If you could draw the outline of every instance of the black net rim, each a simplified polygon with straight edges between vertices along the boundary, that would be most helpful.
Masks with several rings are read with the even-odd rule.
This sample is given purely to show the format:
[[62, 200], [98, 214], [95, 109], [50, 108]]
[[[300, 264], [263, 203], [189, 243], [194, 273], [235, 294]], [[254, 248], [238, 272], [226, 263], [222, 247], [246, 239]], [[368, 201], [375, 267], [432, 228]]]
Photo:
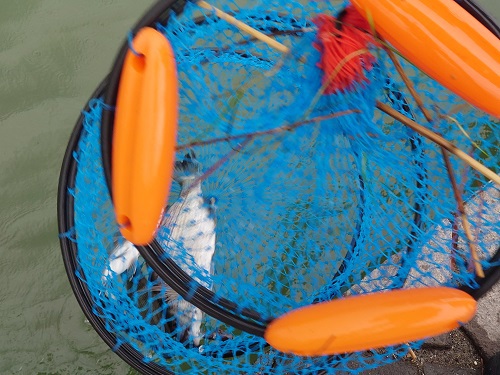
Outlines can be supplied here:
[[[263, 336], [269, 320], [265, 320], [255, 311], [241, 311], [235, 303], [217, 298], [217, 303], [213, 302], [214, 293], [199, 284], [194, 294], [191, 287], [186, 287], [197, 283], [174, 262], [162, 256], [162, 247], [154, 240], [149, 246], [137, 248], [143, 257], [166, 283], [191, 303], [213, 317], [233, 326], [258, 336]], [[76, 257], [78, 250], [77, 244], [67, 236], [60, 236], [60, 242], [64, 264], [72, 289], [79, 304], [92, 326], [109, 347], [127, 363], [143, 374], [174, 374], [163, 367], [147, 361], [142, 354], [126, 343], [120, 344], [117, 336], [106, 329], [104, 321], [95, 314], [92, 299], [83, 277], [77, 277], [76, 272], [78, 268]], [[74, 186], [77, 166], [72, 154], [77, 150], [83, 126], [83, 115], [80, 115], [74, 128], [67, 147], [60, 174], [58, 193], [58, 217], [59, 233], [68, 233], [74, 226], [73, 196], [68, 191]], [[104, 97], [108, 108], [114, 106], [120, 74], [128, 44], [124, 42], [119, 52], [109, 76], [104, 79], [90, 98]], [[142, 27], [152, 26], [158, 22], [165, 22], [168, 18], [168, 11], [180, 12], [186, 3], [186, 0], [161, 0], [154, 4], [132, 30], [133, 35]], [[106, 178], [109, 187], [111, 170], [110, 155], [114, 116], [113, 110], [103, 110], [102, 139], [103, 161]], [[478, 288], [460, 287], [478, 300], [500, 280], [500, 266], [494, 266], [487, 270], [485, 279], [476, 278]], [[496, 35], [500, 37], [500, 27], [471, 0], [463, 1], [455, 0], [492, 31]], [[490, 261], [500, 263], [500, 247]], [[89, 109], [88, 103], [85, 110]]]
[[[153, 362], [148, 362], [144, 356], [127, 343], [120, 343], [117, 336], [106, 329], [105, 321], [94, 312], [95, 306], [85, 281], [85, 275], [77, 276], [78, 264], [77, 257], [78, 247], [75, 241], [64, 235], [60, 235], [60, 244], [62, 252], [62, 256], [67, 275], [74, 294], [81, 308], [92, 327], [109, 347], [128, 364], [145, 375], [176, 375]], [[78, 149], [78, 144], [83, 128], [83, 112], [78, 119], [69, 141], [63, 161], [59, 181], [57, 206], [58, 214], [58, 227], [61, 234], [68, 233], [74, 226], [74, 197], [69, 193], [69, 189], [74, 188], [77, 169], [77, 163], [72, 154]], [[107, 76], [92, 95], [91, 99], [102, 96], [108, 84]], [[84, 111], [90, 110], [88, 103]]]
[[[252, 310], [239, 308], [235, 302], [217, 296], [210, 290], [201, 285], [185, 272], [172, 260], [165, 257], [165, 253], [158, 241], [154, 240], [147, 246], [137, 246], [140, 254], [159, 276], [165, 282], [183, 298], [209, 315], [236, 328], [258, 336], [263, 337], [267, 325], [271, 320], [265, 319], [257, 312]], [[111, 150], [115, 107], [120, 77], [126, 53], [129, 47], [126, 40], [121, 47], [109, 76], [108, 88], [105, 93], [105, 107], [109, 109], [103, 110], [101, 143], [105, 176], [111, 196]], [[186, 4], [186, 0], [159, 0], [131, 32], [135, 34], [142, 26], [151, 26], [159, 22], [167, 22], [169, 16], [168, 11], [181, 12]], [[500, 267], [492, 267], [484, 279], [476, 278], [478, 289], [473, 289], [466, 287], [461, 288], [477, 299], [487, 292], [500, 277]], [[496, 26], [491, 17], [471, 0], [467, 0], [459, 3], [483, 24], [492, 24]], [[491, 260], [500, 259], [500, 248]], [[420, 220], [419, 216], [415, 214], [414, 223], [419, 226]], [[398, 275], [398, 279], [404, 279], [406, 275]], [[193, 294], [193, 284], [195, 290]]]
[[500, 38], [500, 27], [494, 18], [490, 15], [480, 6], [473, 0], [454, 0], [456, 2], [481, 23], [498, 38]]
[[[154, 240], [146, 246], [137, 246], [141, 255], [163, 281], [179, 294], [183, 298], [212, 317], [236, 328], [257, 336], [263, 337], [267, 326], [271, 320], [263, 318], [257, 311], [239, 308], [237, 304], [227, 299], [217, 296], [211, 291], [198, 283], [186, 273], [172, 260], [165, 257], [165, 253], [158, 241]], [[110, 194], [112, 198], [111, 183], [111, 155], [114, 114], [120, 77], [126, 53], [129, 47], [127, 40], [121, 47], [109, 76], [109, 84], [104, 96], [105, 108], [103, 112], [101, 135], [101, 142], [104, 172]], [[180, 0], [173, 0], [169, 1], [160, 1], [151, 9], [156, 9], [149, 13], [147, 21], [149, 25], [159, 22], [167, 22], [168, 18], [167, 10], [172, 10], [177, 13], [181, 12], [187, 2]], [[416, 203], [413, 221], [416, 227], [421, 226], [418, 203]], [[413, 150], [418, 140], [412, 138], [411, 141]], [[404, 280], [407, 275], [398, 275], [398, 280]], [[411, 251], [412, 246], [411, 239], [408, 243], [408, 251]], [[359, 216], [364, 215], [362, 206], [359, 211]], [[354, 237], [351, 249], [357, 245]], [[360, 174], [360, 186], [364, 185]], [[360, 191], [361, 202], [363, 202], [362, 191]], [[196, 288], [193, 294], [193, 284]], [[341, 267], [337, 273], [343, 271]], [[138, 32], [135, 28], [133, 33]]]
[[[60, 236], [60, 244], [65, 268], [74, 294], [85, 315], [94, 329], [107, 345], [121, 358], [128, 364], [145, 375], [176, 375], [157, 364], [147, 361], [144, 356], [127, 343], [120, 343], [116, 335], [106, 329], [105, 322], [94, 313], [94, 306], [90, 293], [84, 281], [75, 275], [78, 268], [76, 256], [78, 251], [76, 243], [66, 236]], [[83, 126], [84, 115], [81, 113], [70, 137], [63, 161], [59, 180], [57, 208], [59, 234], [66, 233], [74, 227], [74, 210], [73, 205], [74, 199], [67, 189], [74, 187], [77, 167], [73, 152], [77, 149]], [[142, 27], [152, 26], [162, 18], [175, 4], [184, 5], [186, 1], [158, 0], [142, 17], [132, 29], [132, 33], [137, 33]], [[114, 69], [111, 74], [106, 77], [91, 96], [89, 100], [106, 95], [111, 79]], [[126, 48], [122, 48], [119, 55], [126, 53]], [[90, 110], [88, 102], [84, 111]]]
[[[237, 304], [224, 298], [214, 298], [215, 294], [208, 289], [200, 285], [186, 273], [172, 260], [165, 257], [161, 246], [155, 239], [150, 245], [137, 247], [141, 255], [158, 275], [165, 282], [183, 298], [212, 317], [243, 331], [262, 337], [269, 321], [262, 318], [258, 312], [247, 309], [243, 310], [239, 309]], [[127, 40], [122, 45], [110, 73], [107, 88], [104, 95], [105, 109], [103, 113], [101, 128], [101, 144], [105, 177], [111, 197], [113, 197], [111, 189], [111, 154], [114, 117], [114, 109], [116, 102], [121, 73], [126, 54], [129, 47]], [[154, 25], [159, 22], [166, 22], [169, 16], [168, 12], [173, 11], [178, 14], [182, 11], [186, 3], [186, 0], [159, 0], [148, 12], [132, 31], [134, 36], [141, 27]], [[196, 292], [192, 293], [192, 285], [197, 285]], [[217, 303], [212, 302], [217, 299]]]

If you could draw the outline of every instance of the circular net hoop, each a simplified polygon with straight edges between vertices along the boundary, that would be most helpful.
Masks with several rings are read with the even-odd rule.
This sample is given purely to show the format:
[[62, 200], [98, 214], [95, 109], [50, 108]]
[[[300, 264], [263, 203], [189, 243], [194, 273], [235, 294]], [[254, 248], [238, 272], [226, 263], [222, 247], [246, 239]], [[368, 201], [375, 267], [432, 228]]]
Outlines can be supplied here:
[[[407, 62], [403, 67], [436, 120], [432, 125], [427, 124], [385, 52], [372, 46], [377, 63], [365, 73], [367, 80], [341, 93], [317, 96], [322, 79], [313, 18], [319, 14], [337, 14], [347, 4], [334, 2], [292, 1], [285, 6], [279, 1], [214, 1], [210, 3], [291, 48], [287, 56], [255, 40], [192, 2], [170, 1], [168, 10], [147, 21], [169, 39], [176, 56], [180, 93], [177, 161], [187, 161], [191, 151], [204, 174], [197, 195], [204, 203], [194, 208], [211, 212], [209, 225], [197, 216], [180, 219], [168, 209], [155, 241], [162, 251], [151, 250], [154, 264], [141, 258], [121, 274], [110, 269], [113, 251], [126, 243], [119, 233], [106, 181], [101, 142], [102, 124], [115, 108], [104, 100], [110, 96], [107, 79], [95, 93], [79, 120], [69, 144], [60, 179], [59, 218], [63, 255], [70, 280], [84, 312], [104, 340], [126, 361], [143, 373], [244, 374], [329, 374], [356, 373], [398, 360], [408, 352], [407, 344], [342, 355], [308, 358], [281, 353], [267, 346], [261, 335], [267, 321], [297, 307], [354, 294], [394, 289], [442, 285], [460, 287], [478, 296], [499, 277], [499, 188], [458, 159], [451, 156], [451, 164], [486, 278], [477, 279], [453, 190], [440, 147], [375, 108], [377, 100], [441, 134], [498, 174], [500, 139], [498, 121], [468, 105]], [[173, 263], [188, 277], [183, 284], [188, 300], [204, 298], [220, 308], [220, 316], [200, 312], [180, 297], [167, 301], [166, 277]], [[215, 238], [211, 267], [200, 266], [194, 244], [201, 237]], [[180, 184], [173, 182], [168, 208], [182, 201]], [[193, 313], [188, 320], [170, 312], [183, 301], [184, 314]], [[200, 326], [200, 337], [184, 336], [193, 324]], [[231, 322], [224, 312], [247, 323], [246, 327]], [[231, 301], [230, 308], [220, 301]], [[422, 343], [410, 343], [416, 349]]]

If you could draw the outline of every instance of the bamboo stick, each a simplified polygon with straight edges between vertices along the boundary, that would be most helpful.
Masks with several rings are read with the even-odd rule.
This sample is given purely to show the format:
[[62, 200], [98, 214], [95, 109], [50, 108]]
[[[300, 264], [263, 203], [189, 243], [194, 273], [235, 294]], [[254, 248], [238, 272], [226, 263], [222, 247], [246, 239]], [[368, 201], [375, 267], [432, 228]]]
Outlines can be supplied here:
[[216, 138], [200, 141], [195, 141], [185, 144], [177, 146], [176, 151], [197, 146], [203, 146], [212, 144], [251, 137], [256, 137], [280, 133], [280, 132], [291, 131], [299, 127], [313, 123], [316, 123], [343, 116], [356, 113], [360, 113], [361, 111], [357, 109], [351, 109], [342, 111], [327, 115], [316, 117], [286, 125], [262, 131], [256, 131], [256, 132]]
[[216, 16], [255, 38], [267, 44], [271, 47], [281, 52], [286, 54], [290, 52], [290, 48], [286, 46], [272, 38], [259, 31], [240, 21], [234, 17], [226, 13], [206, 2], [206, 1], [201, 0], [196, 3], [199, 7], [204, 9], [214, 11]]
[[481, 265], [477, 249], [476, 244], [473, 237], [471, 227], [465, 211], [465, 205], [461, 196], [458, 189], [458, 185], [456, 181], [455, 176], [452, 170], [451, 162], [448, 155], [447, 156], [446, 151], [442, 147], [442, 152], [444, 157], [446, 168], [448, 172], [457, 204], [464, 231], [467, 238], [471, 256], [473, 260], [476, 273], [478, 277], [484, 278], [485, 276], [484, 271]]
[[[472, 259], [473, 259], [476, 273], [479, 277], [484, 278], [484, 271], [481, 265], [476, 245], [470, 229], [470, 224], [465, 213], [463, 199], [459, 191], [454, 172], [451, 165], [450, 157], [446, 149], [442, 145], [441, 147], [442, 155], [444, 160], [449, 178], [455, 197], [467, 240]], [[395, 67], [418, 106], [429, 124], [433, 123], [432, 115], [425, 107], [422, 99], [415, 89], [412, 81], [408, 77], [392, 50], [391, 50], [386, 47], [386, 51], [391, 59]]]
[[376, 103], [376, 107], [390, 116], [404, 124], [423, 136], [428, 139], [443, 147], [452, 154], [456, 156], [487, 178], [493, 181], [500, 186], [500, 176], [461, 150], [453, 144], [434, 132], [410, 119], [387, 105], [378, 101]]

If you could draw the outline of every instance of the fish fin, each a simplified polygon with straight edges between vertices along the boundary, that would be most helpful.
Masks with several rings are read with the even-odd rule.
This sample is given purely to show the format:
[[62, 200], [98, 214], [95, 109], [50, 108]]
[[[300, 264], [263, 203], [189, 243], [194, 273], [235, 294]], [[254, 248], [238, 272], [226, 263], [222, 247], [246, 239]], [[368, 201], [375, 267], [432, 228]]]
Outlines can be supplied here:
[[208, 197], [204, 198], [204, 202], [207, 207], [209, 211], [209, 215], [215, 217], [216, 211], [216, 206], [217, 200], [215, 197], [211, 196], [212, 197]]
[[132, 268], [134, 274], [136, 270], [136, 263], [140, 254], [139, 252], [131, 242], [126, 241], [122, 244], [117, 246], [112, 252], [109, 257], [109, 264], [104, 272], [108, 275], [112, 272], [119, 275]]
[[126, 271], [127, 273], [127, 278], [130, 282], [133, 279], [136, 273], [137, 269], [137, 261], [138, 260], [134, 261]]
[[170, 305], [176, 303], [179, 298], [180, 298], [179, 294], [172, 289], [167, 287], [168, 288], [162, 290], [165, 290], [165, 298], [166, 300]]
[[195, 154], [193, 150], [191, 150], [185, 154], [183, 160], [179, 160], [175, 162], [174, 174], [173, 179], [182, 185], [183, 181], [190, 177], [197, 176], [201, 174], [201, 163], [197, 159]]
[[213, 220], [216, 227], [217, 223], [217, 219], [216, 212], [217, 208], [216, 206], [217, 200], [214, 196], [206, 198], [205, 196], [204, 201], [204, 205], [207, 209], [209, 214], [209, 218]]

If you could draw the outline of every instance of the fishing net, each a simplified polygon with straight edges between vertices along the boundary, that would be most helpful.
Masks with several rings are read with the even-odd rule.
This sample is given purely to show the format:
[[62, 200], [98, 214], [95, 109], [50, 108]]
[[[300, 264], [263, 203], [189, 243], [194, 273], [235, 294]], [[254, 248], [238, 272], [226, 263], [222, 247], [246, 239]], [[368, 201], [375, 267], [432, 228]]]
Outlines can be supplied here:
[[[401, 64], [435, 119], [431, 125], [426, 122], [385, 50], [370, 45], [375, 60], [363, 79], [342, 90], [324, 96], [321, 92], [323, 72], [318, 66], [321, 56], [314, 17], [321, 14], [336, 15], [348, 4], [323, 1], [258, 1], [214, 1], [210, 3], [290, 48], [286, 55], [236, 29], [211, 11], [191, 2], [173, 1], [157, 5], [138, 26], [152, 25], [172, 43], [176, 58], [180, 95], [176, 174], [166, 211], [154, 245], [140, 249], [149, 253], [147, 261], [141, 256], [119, 271], [111, 265], [117, 250], [133, 246], [120, 236], [106, 179], [107, 146], [101, 138], [113, 115], [120, 60], [85, 108], [70, 141], [61, 175], [59, 197], [59, 219], [64, 259], [75, 294], [94, 327], [113, 350], [142, 373], [245, 374], [329, 374], [356, 373], [401, 359], [410, 347], [418, 348], [421, 342], [332, 356], [306, 357], [282, 353], [268, 346], [261, 335], [268, 321], [300, 306], [374, 291], [441, 285], [463, 288], [478, 297], [499, 266], [499, 188], [458, 158], [448, 157], [456, 183], [453, 187], [442, 148], [376, 108], [380, 102], [440, 134], [498, 174], [500, 143], [500, 122], [467, 104], [406, 61]], [[485, 278], [477, 278], [469, 244], [454, 193], [460, 194]], [[178, 182], [193, 176], [199, 177], [199, 189], [187, 189]], [[170, 292], [175, 283], [189, 302]]]

